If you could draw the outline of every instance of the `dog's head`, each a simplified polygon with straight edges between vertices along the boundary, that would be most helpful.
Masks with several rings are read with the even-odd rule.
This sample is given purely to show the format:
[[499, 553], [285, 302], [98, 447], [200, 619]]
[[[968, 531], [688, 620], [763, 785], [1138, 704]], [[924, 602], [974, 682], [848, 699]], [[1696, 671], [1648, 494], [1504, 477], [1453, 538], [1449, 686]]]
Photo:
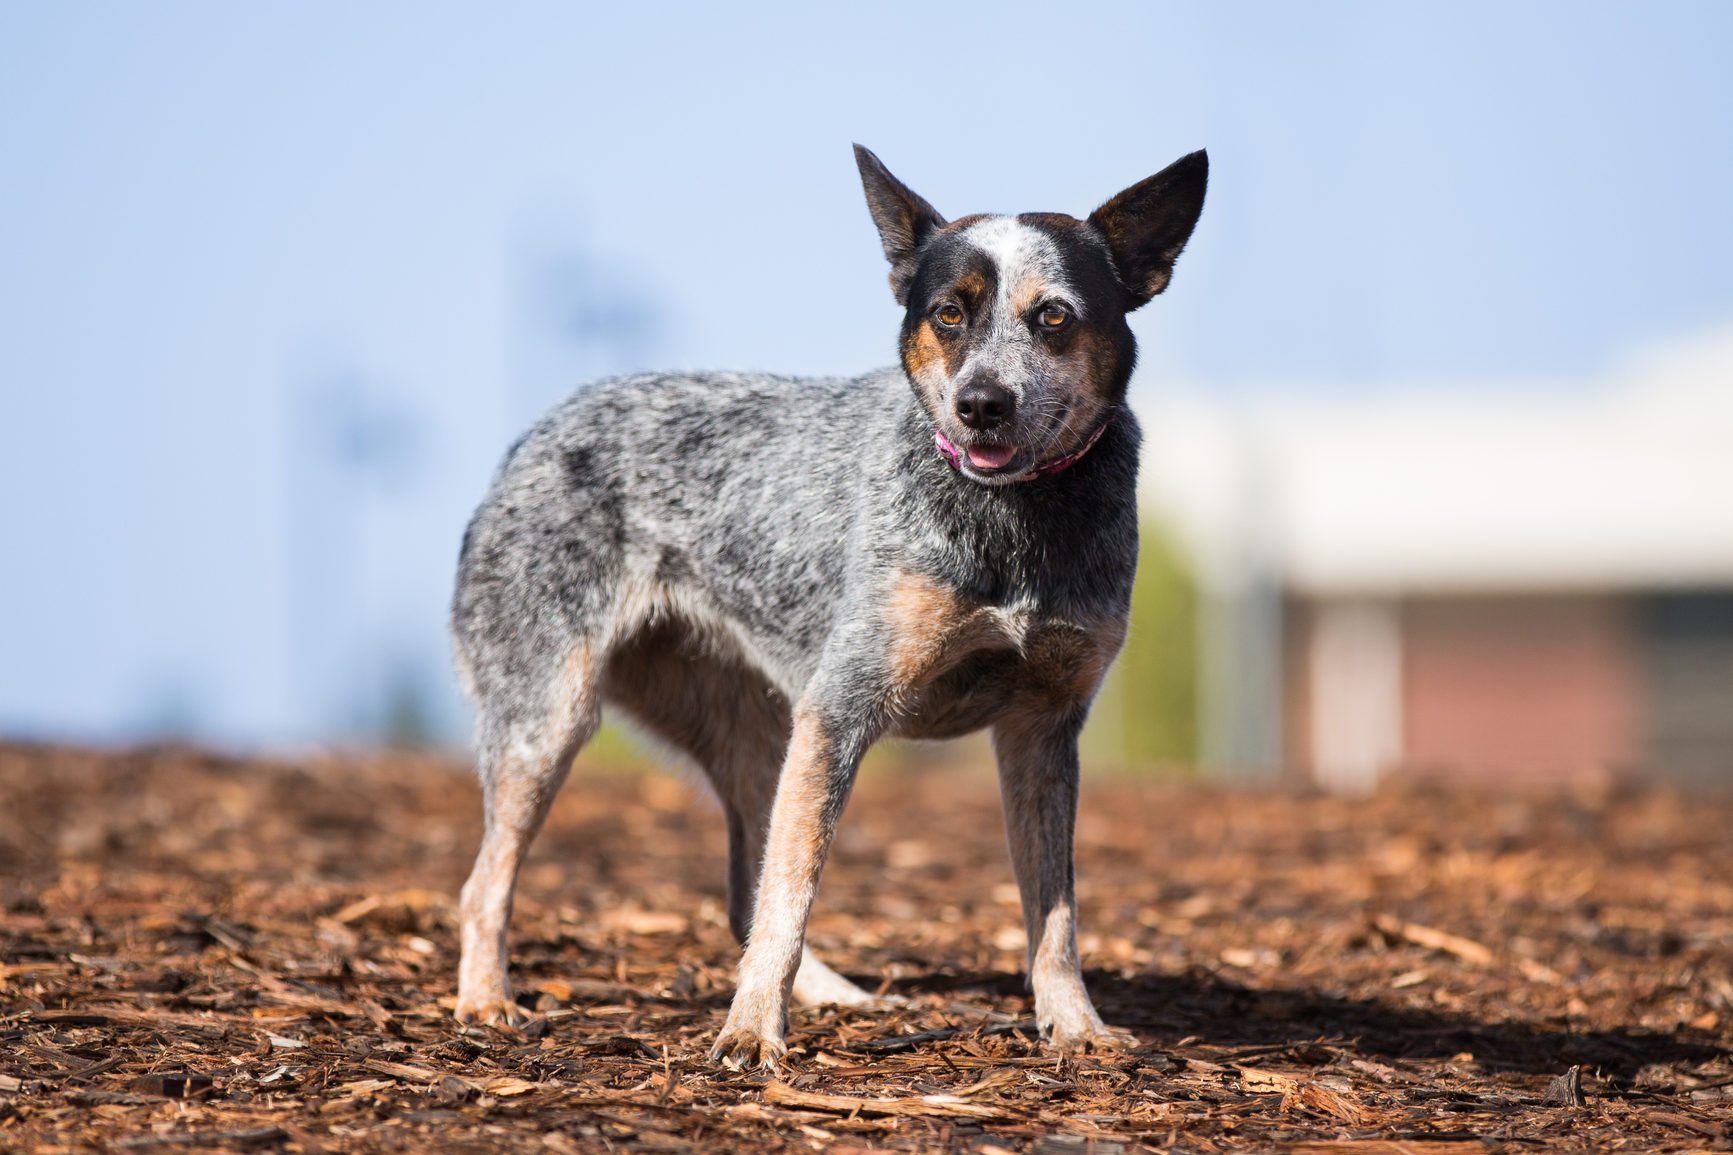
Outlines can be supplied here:
[[906, 311], [901, 332], [902, 363], [936, 429], [958, 449], [958, 469], [975, 481], [994, 484], [1025, 479], [1045, 464], [1082, 449], [1126, 391], [1135, 358], [1135, 342], [1125, 317], [1164, 289], [1201, 212], [1207, 180], [1207, 155], [1197, 151], [1110, 199], [1083, 220], [1057, 213], [965, 217], [949, 224], [923, 199], [894, 177], [870, 150], [855, 146], [869, 207], [891, 266], [890, 287]]

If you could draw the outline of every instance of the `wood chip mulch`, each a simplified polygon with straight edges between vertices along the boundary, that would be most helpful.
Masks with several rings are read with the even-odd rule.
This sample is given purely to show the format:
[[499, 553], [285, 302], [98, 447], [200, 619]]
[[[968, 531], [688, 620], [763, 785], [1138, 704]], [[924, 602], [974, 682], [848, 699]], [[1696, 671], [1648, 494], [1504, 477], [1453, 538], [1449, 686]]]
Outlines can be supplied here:
[[454, 900], [479, 834], [478, 790], [454, 765], [402, 756], [295, 763], [229, 760], [186, 750], [118, 753], [0, 745], [0, 1151], [829, 1151], [1085, 1152], [1278, 1150], [1473, 1155], [1486, 1151], [1729, 1150], [1733, 1134], [1733, 799], [1627, 786], [1520, 794], [1394, 786], [1367, 798], [1241, 793], [1140, 780], [1097, 779], [1086, 786], [1079, 859], [1086, 965], [1103, 1017], [1136, 1033], [1135, 1050], [1056, 1055], [1031, 1038], [1031, 1006], [1019, 974], [1024, 943], [990, 773], [865, 774], [827, 876], [811, 940], [841, 970], [908, 1001], [891, 1011], [797, 1011], [788, 1061], [775, 1079], [714, 1069], [703, 1055], [727, 1008], [736, 953], [723, 917], [723, 835], [715, 805], [676, 777], [577, 773], [563, 795], [522, 879], [513, 968], [523, 999], [545, 1016], [524, 1033], [458, 1028], [449, 1017], [455, 959]]

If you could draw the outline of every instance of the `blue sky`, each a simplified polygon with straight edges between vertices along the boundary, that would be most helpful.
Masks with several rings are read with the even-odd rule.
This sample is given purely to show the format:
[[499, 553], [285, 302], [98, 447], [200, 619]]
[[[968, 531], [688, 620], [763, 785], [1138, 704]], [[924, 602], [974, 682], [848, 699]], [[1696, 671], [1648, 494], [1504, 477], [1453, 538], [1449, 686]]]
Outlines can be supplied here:
[[[1124, 4], [1089, 6], [782, 5], [70, 4], [0, 7], [0, 674], [0, 731], [115, 739], [181, 727], [224, 742], [263, 744], [337, 734], [399, 667], [447, 701], [443, 608], [459, 532], [501, 450], [538, 409], [585, 376], [641, 365], [853, 372], [890, 361], [896, 317], [847, 147], [860, 139], [946, 213], [1053, 208], [1078, 212], [1195, 147], [1211, 149], [1209, 207], [1168, 295], [1138, 315], [1145, 377], [1226, 393], [1528, 380], [1570, 388], [1635, 346], [1683, 337], [1733, 318], [1727, 206], [1733, 203], [1733, 6], [1721, 4]], [[564, 340], [550, 312], [550, 282], [601, 314], [646, 317], [630, 341]], [[357, 421], [382, 430], [366, 468], [339, 469], [332, 437]]]

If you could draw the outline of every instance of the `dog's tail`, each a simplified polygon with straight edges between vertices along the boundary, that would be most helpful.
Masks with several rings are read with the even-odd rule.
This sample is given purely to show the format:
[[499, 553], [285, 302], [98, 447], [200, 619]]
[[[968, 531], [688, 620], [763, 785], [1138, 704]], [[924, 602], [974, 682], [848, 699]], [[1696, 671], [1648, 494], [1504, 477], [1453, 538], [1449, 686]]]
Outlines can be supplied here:
[[477, 689], [473, 661], [461, 627], [460, 605], [464, 578], [470, 553], [475, 526], [473, 517], [465, 529], [460, 548], [457, 570], [457, 588], [454, 592], [452, 609], [448, 624], [453, 653], [453, 662], [461, 688], [467, 699], [473, 702], [477, 701]]

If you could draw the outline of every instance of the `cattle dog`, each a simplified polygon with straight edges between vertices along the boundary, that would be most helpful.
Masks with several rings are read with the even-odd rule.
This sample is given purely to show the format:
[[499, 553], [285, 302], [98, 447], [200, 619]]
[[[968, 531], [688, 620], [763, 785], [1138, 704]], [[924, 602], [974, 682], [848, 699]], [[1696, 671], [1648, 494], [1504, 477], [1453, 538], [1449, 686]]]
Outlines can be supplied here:
[[729, 923], [744, 948], [735, 996], [711, 1057], [733, 1066], [773, 1067], [784, 1053], [789, 1003], [867, 1005], [874, 997], [821, 962], [804, 944], [812, 898], [864, 752], [880, 737], [949, 738], [989, 728], [1027, 933], [1029, 975], [1041, 1037], [1061, 1049], [1127, 1041], [1099, 1018], [1083, 983], [1077, 945], [1072, 844], [1079, 788], [1078, 738], [1092, 699], [1125, 637], [1138, 547], [1138, 424], [1126, 402], [1136, 347], [1126, 316], [1163, 291], [1203, 209], [1208, 163], [1200, 150], [1109, 199], [1084, 219], [1049, 212], [945, 218], [859, 145], [855, 156], [902, 313], [899, 366], [848, 379], [805, 379], [753, 373], [672, 373], [629, 376], [579, 388], [511, 448], [463, 537], [452, 616], [459, 670], [476, 707], [486, 831], [463, 895], [457, 1019], [511, 1027], [525, 1019], [507, 984], [507, 930], [519, 867], [575, 755], [597, 729], [605, 702], [703, 767], [727, 816]]

